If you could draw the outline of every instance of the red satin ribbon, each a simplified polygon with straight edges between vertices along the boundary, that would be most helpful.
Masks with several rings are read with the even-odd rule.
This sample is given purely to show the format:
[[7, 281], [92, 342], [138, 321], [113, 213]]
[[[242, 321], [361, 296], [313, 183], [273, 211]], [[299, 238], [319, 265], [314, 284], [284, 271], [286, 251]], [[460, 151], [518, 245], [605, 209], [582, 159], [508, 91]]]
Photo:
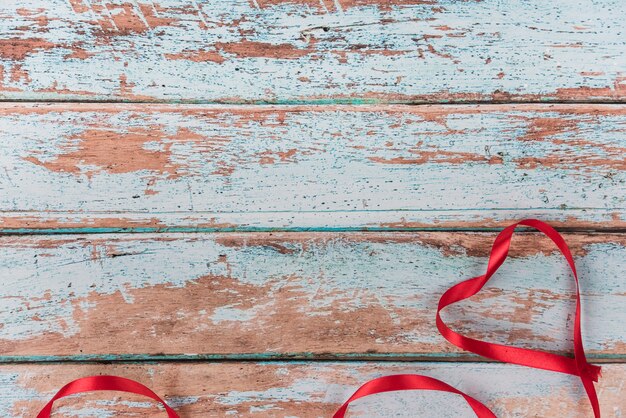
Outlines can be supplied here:
[[[530, 219], [519, 222], [504, 229], [495, 239], [485, 274], [459, 283], [446, 291], [440, 299], [436, 316], [436, 324], [440, 332], [448, 341], [461, 348], [495, 360], [579, 376], [590, 400], [596, 418], [600, 418], [599, 404], [593, 382], [597, 382], [600, 371], [600, 367], [588, 363], [585, 356], [581, 334], [581, 308], [578, 279], [572, 255], [561, 235], [549, 225], [537, 220]], [[530, 226], [544, 233], [555, 243], [566, 259], [573, 273], [576, 284], [576, 306], [574, 330], [574, 358], [532, 350], [485, 342], [463, 336], [451, 330], [440, 317], [440, 311], [448, 306], [477, 294], [507, 258], [511, 239], [515, 229], [519, 225]], [[465, 399], [479, 418], [495, 418], [494, 414], [482, 403], [449, 385], [431, 377], [405, 374], [382, 377], [369, 381], [359, 388], [341, 407], [332, 418], [343, 418], [350, 403], [360, 398], [378, 393], [403, 390], [435, 390], [459, 394]], [[170, 418], [179, 418], [177, 414], [157, 395], [148, 388], [135, 381], [115, 376], [93, 376], [76, 380], [63, 387], [38, 414], [37, 418], [49, 418], [54, 401], [65, 396], [88, 391], [111, 390], [130, 392], [147, 396], [161, 403], [165, 408]]]
[[344, 418], [345, 414], [350, 403], [353, 401], [363, 397], [378, 393], [403, 390], [433, 390], [453, 393], [461, 395], [467, 402], [476, 414], [478, 418], [496, 418], [495, 414], [489, 410], [486, 406], [475, 399], [451, 386], [439, 380], [426, 376], [411, 374], [401, 374], [382, 377], [369, 381], [360, 387], [340, 408], [334, 415], [333, 418]]
[[[488, 358], [514, 364], [574, 375], [580, 377], [593, 409], [595, 418], [600, 418], [599, 403], [593, 382], [597, 382], [600, 372], [600, 367], [588, 363], [585, 356], [581, 333], [581, 307], [578, 278], [573, 258], [569, 249], [561, 235], [554, 229], [545, 223], [534, 219], [527, 219], [507, 227], [496, 237], [491, 252], [487, 269], [485, 274], [462, 282], [450, 288], [441, 296], [436, 316], [436, 323], [439, 331], [448, 341], [462, 349], [475, 353]], [[440, 316], [440, 311], [450, 305], [477, 294], [503, 263], [507, 257], [512, 236], [517, 225], [530, 226], [545, 234], [554, 242], [567, 261], [572, 271], [576, 285], [576, 304], [574, 328], [574, 358], [533, 350], [514, 347], [486, 342], [466, 337], [451, 330], [443, 321]]]
[[115, 376], [91, 376], [74, 380], [63, 387], [57, 393], [39, 413], [36, 418], [50, 418], [51, 413], [54, 401], [61, 398], [71, 395], [85, 392], [106, 390], [109, 391], [120, 391], [138, 394], [146, 396], [162, 404], [167, 412], [169, 418], [179, 418], [175, 411], [166, 404], [160, 397], [147, 387], [133, 380]]

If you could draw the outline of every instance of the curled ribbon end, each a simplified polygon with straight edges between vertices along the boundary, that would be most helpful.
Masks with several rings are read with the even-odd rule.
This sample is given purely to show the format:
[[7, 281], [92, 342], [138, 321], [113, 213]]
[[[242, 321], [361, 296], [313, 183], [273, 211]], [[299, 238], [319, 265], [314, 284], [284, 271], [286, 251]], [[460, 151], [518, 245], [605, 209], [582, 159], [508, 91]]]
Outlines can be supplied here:
[[589, 363], [588, 362], [582, 372], [583, 375], [588, 378], [594, 382], [598, 382], [599, 379], [602, 375], [601, 371], [601, 367]]

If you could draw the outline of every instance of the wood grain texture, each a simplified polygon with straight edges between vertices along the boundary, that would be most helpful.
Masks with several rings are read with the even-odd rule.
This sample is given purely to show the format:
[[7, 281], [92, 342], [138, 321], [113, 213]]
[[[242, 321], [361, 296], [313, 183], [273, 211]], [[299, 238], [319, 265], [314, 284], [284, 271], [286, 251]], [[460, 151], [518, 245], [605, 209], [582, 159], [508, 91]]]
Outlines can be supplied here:
[[[455, 282], [484, 273], [494, 233], [424, 232], [416, 233], [265, 233], [96, 235], [45, 237], [4, 237], [0, 239], [0, 277], [4, 277], [0, 295], [0, 353], [2, 361], [33, 361], [67, 359], [234, 358], [347, 358], [458, 359], [466, 357], [438, 334], [433, 316], [440, 295]], [[523, 233], [514, 239], [512, 255], [488, 288], [470, 301], [450, 307], [444, 314], [453, 327], [476, 337], [507, 344], [570, 353], [574, 304], [574, 284], [564, 261], [550, 241], [535, 234]], [[583, 294], [585, 346], [593, 359], [624, 359], [626, 348], [623, 307], [625, 302], [626, 234], [566, 234], [577, 260]]]
[[[74, 378], [94, 374], [117, 374], [145, 382], [186, 417], [328, 417], [361, 383], [380, 375], [418, 372], [443, 379], [490, 405], [498, 417], [582, 417], [592, 413], [576, 377], [487, 362], [462, 352], [444, 341], [435, 328], [434, 311], [440, 294], [455, 282], [484, 272], [495, 229], [524, 217], [537, 217], [565, 230], [580, 272], [583, 301], [583, 335], [590, 360], [605, 363], [599, 393], [604, 418], [626, 414], [626, 311], [626, 121], [626, 9], [620, 0], [541, 1], [460, 0], [4, 0], [0, 2], [0, 102], [0, 140], [0, 417], [33, 417], [58, 388]], [[564, 262], [547, 240], [527, 232], [515, 238], [512, 255], [487, 289], [471, 300], [447, 309], [444, 317], [457, 331], [490, 341], [571, 354], [575, 286]], [[447, 417], [474, 416], [458, 396], [430, 393], [385, 394], [358, 402], [351, 410], [351, 417], [428, 416]], [[66, 417], [163, 416], [163, 412], [144, 398], [102, 392], [60, 401], [56, 413]]]
[[[508, 365], [483, 364], [331, 363], [173, 363], [137, 365], [0, 365], [0, 413], [4, 416], [32, 418], [62, 385], [75, 378], [95, 374], [114, 374], [138, 380], [148, 385], [166, 400], [183, 418], [202, 417], [269, 417], [330, 418], [337, 408], [365, 381], [382, 375], [402, 373], [420, 373], [446, 381], [487, 404], [498, 417], [548, 417], [575, 418], [591, 416], [590, 407], [577, 377]], [[408, 417], [469, 418], [475, 416], [459, 396], [429, 391], [412, 391], [401, 393], [387, 393], [359, 400], [349, 410], [349, 417]], [[61, 400], [56, 403], [56, 416], [94, 418], [122, 416], [163, 417], [165, 413], [145, 398], [123, 393], [101, 392]], [[608, 418], [619, 418], [626, 410], [626, 396], [623, 383], [626, 365], [603, 366], [603, 376], [598, 385], [602, 416]]]
[[85, 231], [134, 229], [148, 231], [172, 228], [181, 230], [336, 229], [496, 228], [523, 217], [538, 217], [557, 226], [600, 229], [626, 227], [626, 105], [365, 106], [239, 106], [88, 104], [5, 104], [0, 107], [0, 230], [17, 232], [40, 229], [57, 232], [72, 228], [89, 228]]
[[626, 45], [623, 34], [626, 11], [620, 0], [497, 1], [417, 0], [237, 0], [233, 1], [115, 0], [7, 0], [0, 3], [0, 98], [16, 100], [210, 101], [215, 102], [408, 102], [580, 100], [621, 101], [626, 97]]

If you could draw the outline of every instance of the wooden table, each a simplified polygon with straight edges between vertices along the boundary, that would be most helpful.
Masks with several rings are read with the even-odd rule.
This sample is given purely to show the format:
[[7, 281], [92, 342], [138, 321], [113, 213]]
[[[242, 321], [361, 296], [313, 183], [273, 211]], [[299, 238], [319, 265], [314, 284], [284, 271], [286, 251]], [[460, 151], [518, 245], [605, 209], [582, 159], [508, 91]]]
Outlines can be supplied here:
[[[586, 417], [592, 414], [578, 378], [490, 362], [456, 349], [437, 334], [433, 312], [440, 294], [453, 283], [484, 272], [491, 243], [499, 228], [521, 218], [536, 217], [559, 228], [574, 251], [582, 279], [584, 340], [591, 362], [604, 364], [598, 392], [605, 418], [626, 415], [626, 104], [626, 8], [621, 0], [542, 1], [376, 0], [106, 0], [10, 0], [0, 5], [0, 417], [32, 417], [63, 383], [89, 374], [115, 374], [139, 380], [164, 396], [182, 417], [328, 417], [362, 382], [380, 375], [417, 372], [440, 378], [486, 403], [500, 417]], [[565, 353], [572, 353], [573, 283], [565, 264], [546, 239], [527, 231], [514, 239], [512, 257], [480, 296], [447, 310], [446, 317], [455, 329], [492, 341]], [[473, 416], [458, 396], [419, 392], [379, 395], [355, 403], [350, 416]], [[157, 406], [139, 397], [99, 393], [58, 401], [56, 417], [165, 416]]]

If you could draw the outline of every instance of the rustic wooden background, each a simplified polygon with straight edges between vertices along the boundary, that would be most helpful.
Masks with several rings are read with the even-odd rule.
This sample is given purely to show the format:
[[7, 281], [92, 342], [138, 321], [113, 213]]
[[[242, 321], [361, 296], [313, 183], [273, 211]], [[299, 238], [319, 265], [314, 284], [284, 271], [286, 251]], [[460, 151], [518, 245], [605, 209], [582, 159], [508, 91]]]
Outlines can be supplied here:
[[[483, 361], [446, 343], [433, 326], [438, 296], [455, 281], [484, 272], [488, 250], [498, 228], [522, 217], [538, 217], [562, 229], [575, 254], [582, 278], [585, 342], [591, 362], [604, 363], [599, 393], [605, 418], [626, 415], [626, 23], [623, 0], [466, 0], [2, 0], [0, 10], [0, 417], [32, 417], [64, 382], [90, 374], [115, 374], [138, 379], [164, 396], [184, 417], [328, 417], [360, 384], [375, 376], [416, 371], [440, 378], [487, 403], [499, 417], [586, 417], [592, 412], [576, 377]], [[547, 240], [527, 232], [515, 238], [512, 256], [487, 290], [469, 302], [450, 308], [446, 316], [456, 328], [488, 340], [565, 353], [572, 353], [573, 283], [564, 263]], [[447, 394], [417, 392], [377, 396], [355, 403], [350, 416], [473, 416], [460, 398]], [[57, 417], [164, 416], [155, 405], [140, 397], [100, 393], [58, 402]]]

